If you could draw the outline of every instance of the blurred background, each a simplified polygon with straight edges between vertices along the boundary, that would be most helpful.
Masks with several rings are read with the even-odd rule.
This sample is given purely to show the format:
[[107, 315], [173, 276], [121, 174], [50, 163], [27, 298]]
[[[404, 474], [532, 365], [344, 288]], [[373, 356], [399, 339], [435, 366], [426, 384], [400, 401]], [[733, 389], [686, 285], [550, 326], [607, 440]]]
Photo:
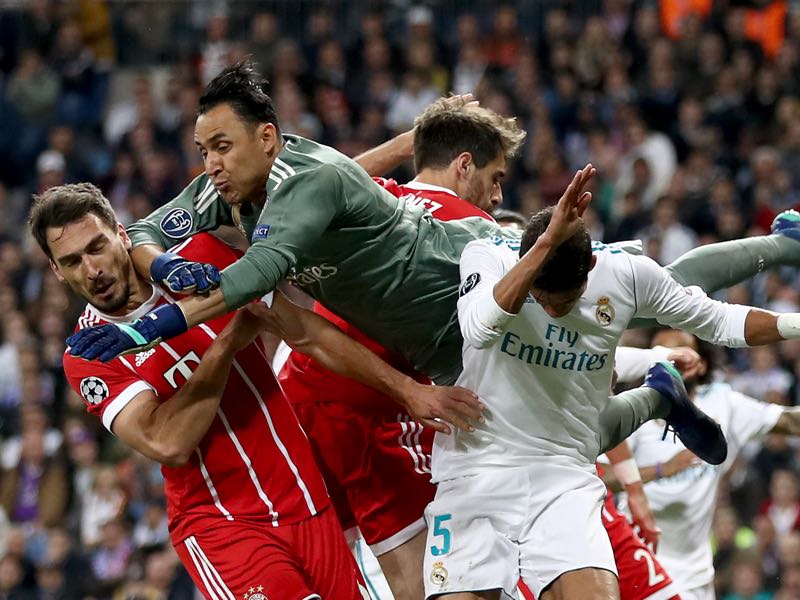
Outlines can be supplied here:
[[[598, 169], [589, 221], [595, 240], [644, 239], [647, 254], [664, 265], [698, 245], [767, 232], [776, 213], [800, 204], [800, 2], [689, 0], [586, 0], [318, 2], [299, 0], [269, 1], [0, 0], [0, 439], [0, 598], [191, 598], [197, 594], [169, 546], [159, 466], [117, 445], [65, 384], [60, 364], [64, 341], [82, 307], [59, 286], [25, 228], [31, 194], [65, 182], [93, 181], [102, 188], [125, 224], [170, 200], [203, 166], [192, 140], [196, 103], [203, 86], [224, 66], [250, 54], [270, 80], [283, 131], [308, 136], [353, 156], [407, 129], [426, 105], [443, 94], [473, 92], [487, 108], [518, 118], [529, 136], [504, 186], [504, 207], [528, 214], [557, 200], [576, 169], [591, 161]], [[795, 442], [772, 438], [748, 448], [724, 485], [714, 529], [719, 598], [800, 599], [800, 452]], [[723, 377], [749, 396], [783, 405], [797, 404], [800, 340], [766, 348], [727, 352]], [[768, 272], [717, 297], [781, 311], [799, 311], [797, 271]], [[414, 176], [409, 165], [389, 174], [403, 181]]]

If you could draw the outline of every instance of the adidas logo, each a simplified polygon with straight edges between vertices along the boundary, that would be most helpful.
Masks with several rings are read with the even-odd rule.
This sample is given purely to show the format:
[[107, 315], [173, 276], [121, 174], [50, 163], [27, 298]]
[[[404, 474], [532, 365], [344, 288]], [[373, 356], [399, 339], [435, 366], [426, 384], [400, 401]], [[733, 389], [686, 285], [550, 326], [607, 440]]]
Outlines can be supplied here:
[[152, 349], [142, 352], [136, 354], [135, 361], [135, 367], [139, 367], [151, 356], [155, 353], [156, 349], [152, 347]]

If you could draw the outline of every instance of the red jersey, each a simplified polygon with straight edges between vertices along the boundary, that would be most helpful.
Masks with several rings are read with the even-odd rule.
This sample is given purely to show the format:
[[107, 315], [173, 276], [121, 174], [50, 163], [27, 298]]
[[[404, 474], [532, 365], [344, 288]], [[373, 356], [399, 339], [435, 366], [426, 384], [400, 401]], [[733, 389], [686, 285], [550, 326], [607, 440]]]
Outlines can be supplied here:
[[[311, 359], [298, 352], [292, 352], [280, 372], [280, 381], [290, 400], [294, 404], [318, 401], [322, 399], [362, 405], [391, 404], [391, 400], [371, 388], [357, 382], [332, 373]], [[446, 221], [478, 216], [493, 221], [489, 214], [471, 204], [446, 188], [412, 181], [402, 186], [392, 179], [375, 178], [376, 182], [395, 196], [402, 199], [408, 204], [422, 207], [438, 220]], [[351, 337], [367, 347], [389, 364], [423, 382], [430, 381], [418, 374], [400, 357], [391, 353], [356, 328], [315, 301], [313, 310], [334, 324]]]
[[[330, 503], [308, 441], [272, 372], [261, 342], [256, 340], [236, 355], [216, 417], [188, 463], [181, 467], [162, 466], [171, 535], [175, 543], [220, 520], [256, 522], [278, 526], [296, 523], [315, 515]], [[64, 371], [72, 387], [87, 402], [87, 411], [101, 418], [110, 431], [114, 419], [135, 396], [144, 390], [151, 390], [161, 402], [168, 401], [190, 377], [215, 337], [222, 331], [234, 314], [229, 313], [136, 355], [124, 355], [107, 363], [88, 361], [64, 354]], [[172, 250], [189, 260], [212, 264], [221, 269], [237, 260], [237, 252], [211, 234], [198, 234]], [[152, 297], [133, 313], [119, 319], [104, 315], [88, 304], [75, 330], [112, 321], [133, 321], [159, 305], [174, 300], [159, 288], [154, 288]]]

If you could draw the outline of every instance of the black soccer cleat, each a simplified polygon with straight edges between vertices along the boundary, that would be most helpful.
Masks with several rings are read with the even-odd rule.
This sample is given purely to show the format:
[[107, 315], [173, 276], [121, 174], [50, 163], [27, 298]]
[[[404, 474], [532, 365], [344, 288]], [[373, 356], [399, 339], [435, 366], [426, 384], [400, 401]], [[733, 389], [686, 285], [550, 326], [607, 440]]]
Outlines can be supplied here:
[[671, 405], [670, 413], [666, 416], [667, 426], [664, 436], [670, 428], [688, 449], [705, 462], [715, 465], [723, 463], [727, 457], [727, 443], [720, 425], [696, 406], [689, 397], [679, 373], [672, 363], [665, 360], [651, 365], [643, 385], [658, 391]]

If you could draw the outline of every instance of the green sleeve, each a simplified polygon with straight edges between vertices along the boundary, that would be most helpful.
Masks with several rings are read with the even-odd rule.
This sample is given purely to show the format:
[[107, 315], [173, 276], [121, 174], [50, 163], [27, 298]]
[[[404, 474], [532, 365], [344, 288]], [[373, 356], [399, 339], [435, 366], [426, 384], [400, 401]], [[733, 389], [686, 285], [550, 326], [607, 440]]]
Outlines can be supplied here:
[[316, 168], [300, 172], [284, 181], [272, 191], [260, 216], [249, 248], [242, 258], [221, 272], [221, 287], [228, 309], [233, 310], [273, 290], [308, 249], [312, 248], [336, 217], [344, 211], [346, 203], [340, 174], [334, 165], [324, 164]]
[[199, 232], [216, 230], [219, 226], [233, 224], [230, 209], [217, 193], [210, 179], [204, 173], [191, 182], [178, 196], [143, 219], [136, 222], [126, 229], [134, 247], [145, 244], [155, 244], [164, 249], [171, 247]]

